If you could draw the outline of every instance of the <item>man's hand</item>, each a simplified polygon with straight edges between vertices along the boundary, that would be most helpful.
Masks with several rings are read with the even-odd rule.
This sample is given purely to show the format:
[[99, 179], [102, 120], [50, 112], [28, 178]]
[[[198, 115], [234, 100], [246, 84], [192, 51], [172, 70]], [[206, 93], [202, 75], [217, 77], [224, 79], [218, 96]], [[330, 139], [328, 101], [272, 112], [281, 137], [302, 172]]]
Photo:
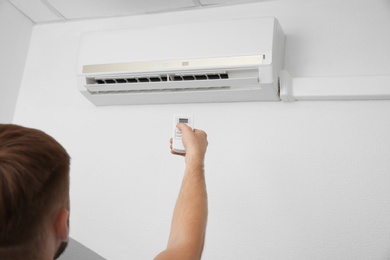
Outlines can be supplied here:
[[172, 139], [170, 140], [171, 146], [170, 144], [171, 153], [174, 154], [185, 156], [186, 160], [186, 164], [193, 163], [203, 163], [207, 147], [208, 146], [207, 135], [204, 131], [190, 128], [190, 127], [183, 123], [178, 123], [177, 128], [181, 130], [182, 134], [182, 138], [183, 144], [187, 152], [184, 154], [177, 153], [172, 150]]

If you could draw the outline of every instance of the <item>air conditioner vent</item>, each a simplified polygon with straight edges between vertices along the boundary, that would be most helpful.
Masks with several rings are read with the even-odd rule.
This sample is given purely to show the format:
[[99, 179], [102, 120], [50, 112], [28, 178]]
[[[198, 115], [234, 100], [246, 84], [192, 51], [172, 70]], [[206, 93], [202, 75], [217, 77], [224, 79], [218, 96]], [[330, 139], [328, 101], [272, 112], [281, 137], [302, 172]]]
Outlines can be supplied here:
[[189, 75], [174, 75], [162, 76], [162, 75], [146, 77], [123, 78], [88, 78], [88, 84], [114, 84], [135, 83], [158, 82], [167, 81], [174, 81], [193, 81], [202, 80], [225, 79], [229, 79], [228, 73], [216, 73], [214, 74]]
[[138, 77], [133, 77], [129, 78], [129, 75], [122, 75], [122, 77], [115, 78], [112, 76], [98, 76], [86, 78], [88, 83], [85, 86], [90, 94], [122, 94], [126, 93], [130, 94], [143, 93], [170, 92], [192, 92], [207, 91], [211, 92], [215, 91], [224, 90], [224, 91], [246, 87], [247, 88], [260, 88], [259, 83], [259, 79], [254, 71], [246, 71], [246, 76], [240, 77], [233, 74], [229, 77], [226, 72], [221, 73], [215, 72], [204, 74], [195, 74], [191, 75], [185, 74], [174, 74], [163, 76], [158, 75], [148, 76], [141, 75]]

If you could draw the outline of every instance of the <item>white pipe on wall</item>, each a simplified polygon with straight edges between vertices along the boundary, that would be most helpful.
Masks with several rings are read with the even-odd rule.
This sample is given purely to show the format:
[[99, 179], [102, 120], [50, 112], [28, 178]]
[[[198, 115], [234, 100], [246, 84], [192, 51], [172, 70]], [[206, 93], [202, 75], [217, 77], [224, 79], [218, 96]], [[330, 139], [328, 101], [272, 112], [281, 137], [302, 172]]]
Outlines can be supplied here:
[[390, 100], [390, 76], [367, 76], [345, 77], [333, 77], [311, 78], [291, 78], [287, 71], [282, 71], [280, 74], [280, 97], [282, 101], [286, 102], [310, 100]]

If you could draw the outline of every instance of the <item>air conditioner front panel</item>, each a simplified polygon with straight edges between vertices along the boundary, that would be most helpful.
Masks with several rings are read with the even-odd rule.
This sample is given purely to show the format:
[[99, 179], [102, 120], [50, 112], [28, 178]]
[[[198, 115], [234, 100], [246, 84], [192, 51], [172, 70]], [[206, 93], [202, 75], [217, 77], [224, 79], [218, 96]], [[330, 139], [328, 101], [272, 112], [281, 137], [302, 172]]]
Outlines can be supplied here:
[[142, 27], [130, 28], [122, 30], [116, 30], [92, 32], [87, 32], [83, 34], [79, 52], [80, 64], [79, 72], [83, 65], [98, 64], [111, 64], [127, 62], [163, 61], [187, 59], [198, 59], [220, 57], [234, 57], [259, 54], [268, 54], [266, 63], [270, 64], [272, 61], [272, 54], [274, 26], [277, 21], [272, 17], [264, 17], [266, 18], [245, 19], [214, 21], [191, 23], [182, 23], [174, 25], [158, 25], [146, 27]]

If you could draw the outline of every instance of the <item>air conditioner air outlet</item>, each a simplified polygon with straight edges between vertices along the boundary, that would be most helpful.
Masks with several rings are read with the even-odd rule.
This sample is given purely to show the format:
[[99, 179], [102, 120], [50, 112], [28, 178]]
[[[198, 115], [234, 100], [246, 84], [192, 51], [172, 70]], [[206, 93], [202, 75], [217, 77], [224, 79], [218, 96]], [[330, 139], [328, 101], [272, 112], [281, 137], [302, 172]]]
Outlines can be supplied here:
[[186, 89], [194, 90], [207, 89], [230, 88], [245, 88], [249, 86], [258, 88], [259, 89], [261, 88], [260, 83], [258, 77], [248, 77], [246, 78], [215, 79], [211, 80], [191, 80], [155, 82], [140, 82], [134, 83], [112, 84], [86, 84], [85, 86], [90, 93], [94, 93], [98, 92], [103, 93], [110, 92], [115, 92], [122, 93], [120, 92], [151, 91], [156, 91], [167, 90], [176, 91]]
[[142, 77], [122, 78], [115, 78], [111, 77], [101, 78], [87, 78], [87, 84], [114, 84], [135, 83], [158, 82], [168, 81], [168, 77], [170, 81], [189, 81], [206, 80], [225, 79], [229, 79], [229, 75], [226, 73], [215, 73], [211, 74], [203, 74], [183, 75], [179, 75], [157, 76]]

